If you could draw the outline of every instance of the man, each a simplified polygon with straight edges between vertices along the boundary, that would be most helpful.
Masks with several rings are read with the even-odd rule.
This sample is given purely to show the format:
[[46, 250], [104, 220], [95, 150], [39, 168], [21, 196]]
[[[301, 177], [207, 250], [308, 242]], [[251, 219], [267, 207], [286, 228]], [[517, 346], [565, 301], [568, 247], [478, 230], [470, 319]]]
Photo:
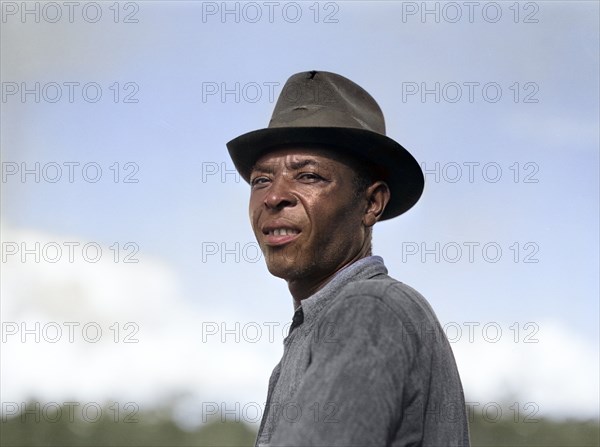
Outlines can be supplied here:
[[335, 73], [313, 71], [294, 75], [286, 83], [276, 105], [269, 127], [242, 135], [226, 144], [239, 174], [252, 186], [249, 210], [252, 227], [271, 273], [287, 281], [295, 310], [289, 334], [284, 341], [284, 355], [270, 378], [266, 405], [256, 445], [383, 446], [469, 446], [464, 396], [452, 351], [432, 308], [417, 291], [388, 276], [382, 258], [371, 255], [371, 234], [374, 223], [403, 214], [420, 199], [424, 183], [422, 170], [407, 150], [386, 135], [383, 114], [374, 99], [358, 85]]

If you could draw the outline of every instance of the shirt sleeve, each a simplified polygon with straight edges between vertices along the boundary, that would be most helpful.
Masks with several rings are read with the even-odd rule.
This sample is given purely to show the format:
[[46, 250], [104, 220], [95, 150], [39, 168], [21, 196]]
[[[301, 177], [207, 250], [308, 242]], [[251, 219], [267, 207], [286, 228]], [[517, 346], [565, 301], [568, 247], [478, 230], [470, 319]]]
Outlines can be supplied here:
[[406, 385], [405, 378], [409, 373], [414, 356], [410, 338], [403, 340], [400, 319], [389, 306], [376, 296], [356, 295], [344, 298], [330, 308], [321, 320], [311, 340], [311, 362], [297, 391], [293, 402], [289, 402], [270, 441], [273, 446], [356, 446], [385, 445], [393, 438], [402, 417], [402, 400]]

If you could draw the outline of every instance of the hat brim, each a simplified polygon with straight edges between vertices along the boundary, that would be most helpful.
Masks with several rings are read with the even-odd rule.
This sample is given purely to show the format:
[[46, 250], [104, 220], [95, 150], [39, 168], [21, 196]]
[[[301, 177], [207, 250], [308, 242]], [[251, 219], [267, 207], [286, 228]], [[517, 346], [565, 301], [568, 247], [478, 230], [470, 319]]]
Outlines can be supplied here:
[[249, 183], [251, 171], [257, 160], [265, 154], [285, 146], [298, 145], [317, 145], [326, 148], [333, 148], [342, 156], [347, 156], [371, 166], [377, 179], [384, 180], [390, 189], [391, 197], [380, 220], [390, 219], [407, 211], [419, 200], [424, 188], [424, 179], [422, 171], [417, 161], [407, 150], [394, 140], [378, 133], [362, 129], [333, 127], [280, 127], [256, 130], [237, 137], [227, 143], [227, 148], [236, 168], [244, 180]]

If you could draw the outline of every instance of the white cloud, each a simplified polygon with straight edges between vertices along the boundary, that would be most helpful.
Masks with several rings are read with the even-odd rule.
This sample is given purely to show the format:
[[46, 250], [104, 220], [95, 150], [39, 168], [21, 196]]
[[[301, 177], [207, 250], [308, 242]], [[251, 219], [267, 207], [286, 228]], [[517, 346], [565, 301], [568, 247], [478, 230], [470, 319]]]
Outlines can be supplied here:
[[495, 331], [491, 331], [487, 341], [479, 335], [471, 343], [467, 335], [452, 344], [467, 398], [482, 405], [492, 402], [507, 404], [518, 402], [521, 408], [530, 402], [539, 408], [539, 415], [560, 416], [598, 417], [599, 407], [599, 354], [596, 346], [559, 322], [547, 320], [529, 327], [519, 324], [519, 334], [514, 325], [506, 326], [496, 325], [502, 328], [502, 335], [498, 337]]
[[[177, 277], [166, 264], [138, 253], [139, 264], [115, 263], [109, 246], [102, 246], [102, 256], [97, 263], [86, 262], [76, 249], [74, 262], [70, 263], [66, 254], [55, 264], [45, 261], [57, 256], [49, 251], [35, 263], [35, 254], [28, 255], [23, 263], [19, 253], [7, 255], [2, 267], [2, 358], [1, 391], [3, 402], [20, 402], [32, 396], [50, 401], [78, 400], [100, 402], [110, 399], [132, 400], [141, 404], [154, 404], [176, 393], [196, 394], [202, 400], [263, 400], [269, 373], [280, 346], [281, 327], [270, 343], [266, 328], [257, 343], [235, 341], [235, 334], [226, 336], [224, 344], [220, 339], [221, 322], [228, 329], [234, 329], [236, 321], [243, 321], [238, 315], [213, 315], [209, 309], [199, 309], [180, 295]], [[40, 241], [40, 253], [48, 243], [80, 242], [79, 248], [89, 242], [72, 237], [57, 237], [39, 232], [18, 230], [4, 225], [3, 242], [31, 249]], [[247, 339], [255, 339], [255, 334], [247, 330]], [[127, 336], [138, 343], [124, 343]], [[72, 327], [72, 343], [68, 332]], [[103, 333], [97, 336], [97, 328]]]

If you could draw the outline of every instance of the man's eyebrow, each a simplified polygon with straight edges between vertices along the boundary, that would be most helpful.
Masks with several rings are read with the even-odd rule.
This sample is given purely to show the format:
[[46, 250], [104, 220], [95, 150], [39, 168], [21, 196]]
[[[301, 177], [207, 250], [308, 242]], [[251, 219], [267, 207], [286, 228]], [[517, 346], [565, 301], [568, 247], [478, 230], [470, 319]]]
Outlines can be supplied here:
[[269, 174], [273, 174], [274, 172], [274, 168], [273, 164], [265, 163], [261, 163], [263, 164], [256, 163], [252, 168], [251, 172], [260, 172]]
[[290, 169], [294, 170], [298, 170], [310, 165], [314, 166], [318, 166], [319, 164], [316, 160], [312, 159], [304, 159], [302, 160], [294, 161], [290, 162], [289, 167]]
[[[292, 170], [298, 170], [310, 165], [311, 166], [319, 166], [319, 162], [313, 159], [303, 159], [301, 160], [293, 161], [289, 163], [288, 167]], [[271, 174], [275, 173], [275, 165], [272, 163], [257, 163], [252, 167], [252, 172], [259, 172]]]

